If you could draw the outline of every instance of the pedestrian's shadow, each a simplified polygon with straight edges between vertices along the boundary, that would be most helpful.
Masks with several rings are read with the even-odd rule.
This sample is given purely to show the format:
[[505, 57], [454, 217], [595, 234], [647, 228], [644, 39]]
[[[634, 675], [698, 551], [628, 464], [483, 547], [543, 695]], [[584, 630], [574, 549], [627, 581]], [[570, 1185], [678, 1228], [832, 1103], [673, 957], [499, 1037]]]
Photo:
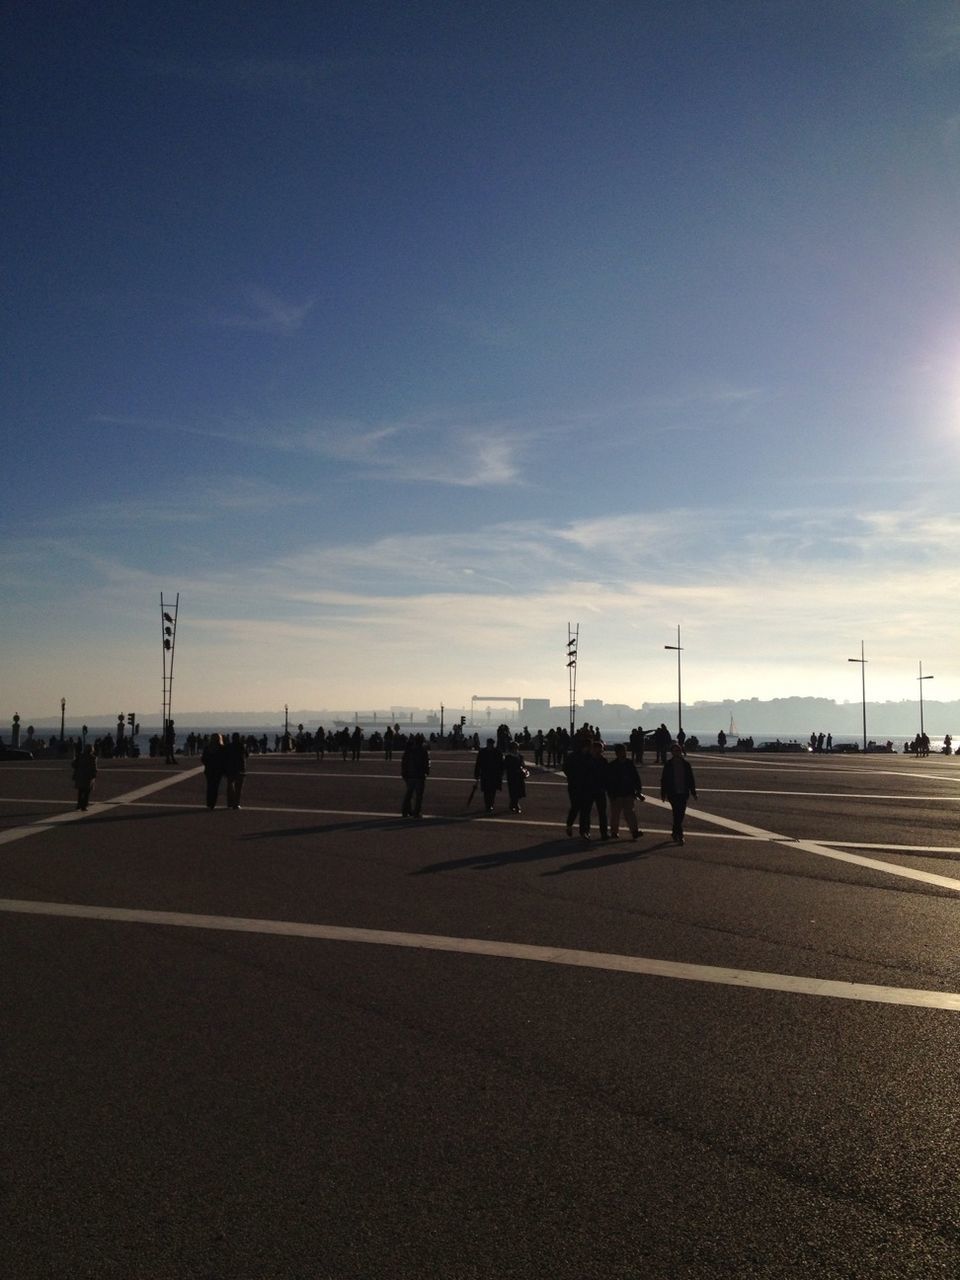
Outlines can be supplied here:
[[275, 840], [280, 836], [325, 836], [334, 831], [396, 831], [397, 828], [410, 826], [410, 822], [401, 818], [361, 818], [351, 822], [316, 822], [307, 827], [277, 827], [270, 831], [250, 831], [242, 833], [241, 840]]
[[422, 875], [467, 869], [484, 870], [559, 857], [570, 850], [565, 837], [551, 839], [535, 846], [450, 860], [429, 864], [409, 873], [413, 875]]
[[435, 817], [431, 816], [422, 820], [406, 819], [399, 817], [393, 817], [377, 819], [362, 819], [347, 821], [320, 822], [307, 826], [293, 827], [246, 833], [240, 836], [239, 840], [260, 840], [289, 837], [317, 835], [348, 831], [391, 831], [403, 829], [423, 829], [427, 826], [459, 824], [463, 819]]
[[182, 806], [170, 804], [159, 805], [149, 812], [134, 813], [124, 804], [111, 801], [92, 801], [90, 805], [103, 803], [110, 807], [100, 810], [92, 810], [90, 815], [80, 820], [83, 827], [96, 825], [154, 821], [160, 819], [181, 817], [190, 812], [199, 813], [205, 811], [203, 806], [189, 805]]
[[657, 845], [641, 848], [632, 847], [620, 851], [605, 853], [575, 862], [569, 863], [550, 871], [542, 872], [543, 876], [553, 876], [565, 874], [569, 872], [601, 869], [605, 867], [637, 861], [646, 858], [656, 850], [663, 847], [663, 842]]

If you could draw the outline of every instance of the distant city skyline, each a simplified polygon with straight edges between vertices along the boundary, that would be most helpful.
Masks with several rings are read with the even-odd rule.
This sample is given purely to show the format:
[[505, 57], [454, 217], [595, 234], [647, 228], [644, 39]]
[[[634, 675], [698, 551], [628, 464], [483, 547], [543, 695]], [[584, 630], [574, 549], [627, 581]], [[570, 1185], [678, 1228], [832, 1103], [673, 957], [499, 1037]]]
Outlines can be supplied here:
[[627, 0], [415, 7], [360, 0], [349, 6], [99, 3], [75, 7], [13, 6], [4, 17], [7, 93], [1, 127], [5, 169], [5, 380], [0, 392], [6, 482], [0, 517], [0, 719], [46, 707], [161, 707], [159, 593], [182, 593], [173, 706], [461, 704], [487, 687], [564, 703], [566, 624], [581, 624], [578, 693], [608, 701], [669, 703], [677, 687], [674, 655], [663, 650], [683, 628], [683, 691], [693, 701], [807, 695], [859, 702], [862, 641], [868, 701], [911, 699], [922, 660], [928, 697], [960, 699], [960, 503], [960, 14], [952, 0], [678, 4]]
[[[285, 708], [223, 711], [193, 708], [176, 709], [175, 722], [180, 736], [192, 731], [252, 729], [280, 732], [288, 724], [293, 732], [302, 723], [309, 732], [319, 724], [329, 728], [358, 722], [368, 730], [396, 722], [450, 732], [463, 714], [471, 731], [505, 722], [515, 728], [569, 727], [569, 704], [547, 706], [544, 699], [530, 699], [521, 706], [395, 706], [383, 708]], [[706, 736], [711, 743], [719, 730], [765, 739], [777, 736], [808, 738], [811, 732], [831, 732], [839, 739], [862, 739], [862, 703], [838, 703], [828, 699], [797, 697], [765, 700], [683, 703], [684, 730]], [[590, 701], [576, 708], [576, 724], [596, 723], [610, 736], [624, 733], [640, 724], [650, 730], [662, 721], [675, 733], [677, 703], [648, 703], [636, 708], [623, 703], [600, 704]], [[918, 731], [918, 702], [867, 702], [868, 737], [883, 741], [886, 737], [913, 737]], [[960, 730], [960, 702], [926, 701], [925, 728], [934, 739]], [[115, 728], [120, 712], [100, 712], [65, 717], [65, 735], [77, 735], [84, 724], [102, 731]], [[21, 736], [32, 726], [40, 737], [60, 730], [60, 716], [24, 716], [20, 720]], [[158, 730], [161, 722], [159, 714], [123, 712], [124, 732], [129, 734], [128, 717], [133, 714], [144, 735]], [[0, 724], [0, 739], [10, 739], [10, 726]]]

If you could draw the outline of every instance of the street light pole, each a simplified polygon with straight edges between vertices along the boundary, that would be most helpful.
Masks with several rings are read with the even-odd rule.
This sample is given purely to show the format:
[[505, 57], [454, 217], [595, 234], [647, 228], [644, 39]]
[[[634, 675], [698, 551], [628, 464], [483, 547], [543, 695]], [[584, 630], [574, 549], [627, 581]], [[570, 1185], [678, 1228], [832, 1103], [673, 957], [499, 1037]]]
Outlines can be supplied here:
[[866, 753], [867, 745], [866, 710], [865, 679], [865, 668], [867, 660], [864, 655], [864, 642], [861, 640], [861, 657], [848, 659], [849, 662], [859, 663], [861, 665], [862, 687], [863, 738], [863, 749]]
[[681, 682], [681, 631], [679, 623], [677, 629], [677, 645], [664, 645], [665, 650], [676, 651], [677, 655], [678, 717], [678, 736], [682, 731], [682, 705]]
[[63, 751], [65, 739], [65, 709], [66, 701], [65, 697], [61, 697], [61, 715], [60, 738], [60, 746], [61, 752]]
[[920, 710], [920, 734], [922, 739], [924, 735], [923, 700], [923, 681], [935, 678], [931, 675], [924, 676], [922, 669], [922, 660], [919, 663], [919, 674], [918, 678], [920, 694], [919, 704]]

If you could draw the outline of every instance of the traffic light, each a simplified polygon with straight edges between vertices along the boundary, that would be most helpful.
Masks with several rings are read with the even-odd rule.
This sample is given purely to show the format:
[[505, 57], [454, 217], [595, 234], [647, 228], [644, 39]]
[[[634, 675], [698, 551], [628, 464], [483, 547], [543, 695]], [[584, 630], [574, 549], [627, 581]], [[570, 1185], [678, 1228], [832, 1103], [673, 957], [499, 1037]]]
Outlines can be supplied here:
[[135, 724], [135, 713], [127, 713], [127, 721], [131, 728], [133, 728]]
[[466, 722], [466, 717], [465, 715], [461, 715], [460, 720], [460, 726], [464, 726]]

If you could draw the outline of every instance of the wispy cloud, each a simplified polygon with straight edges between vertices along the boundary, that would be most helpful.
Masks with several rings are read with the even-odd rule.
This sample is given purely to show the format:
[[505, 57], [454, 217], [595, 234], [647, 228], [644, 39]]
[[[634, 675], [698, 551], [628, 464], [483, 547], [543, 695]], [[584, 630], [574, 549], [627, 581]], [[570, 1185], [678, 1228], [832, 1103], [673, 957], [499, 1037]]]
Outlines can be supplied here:
[[[190, 702], [211, 705], [210, 689], [220, 689], [218, 706], [243, 705], [249, 693], [237, 680], [265, 681], [272, 687], [337, 688], [336, 705], [368, 705], [404, 697], [404, 689], [448, 689], [451, 700], [489, 681], [541, 696], [560, 697], [562, 636], [569, 620], [583, 623], [581, 658], [585, 695], [633, 703], [666, 695], [671, 684], [661, 648], [683, 623], [690, 697], [776, 696], [795, 691], [855, 698], [846, 659], [866, 639], [874, 697], [911, 696], [911, 675], [893, 655], [914, 649], [938, 673], [937, 691], [946, 697], [953, 663], [951, 638], [960, 631], [960, 575], [948, 530], [960, 524], [955, 512], [768, 513], [760, 528], [730, 512], [670, 510], [553, 525], [537, 520], [496, 523], [483, 529], [385, 536], [367, 540], [305, 540], [297, 554], [245, 556], [242, 565], [209, 550], [204, 539], [169, 548], [155, 571], [111, 539], [79, 536], [8, 543], [0, 552], [0, 576], [18, 628], [36, 628], [52, 594], [62, 614], [81, 620], [88, 652], [109, 657], [117, 645], [129, 647], [130, 617], [172, 585], [183, 592], [190, 658], [181, 669]], [[226, 485], [220, 504], [268, 501], [271, 494]], [[317, 678], [317, 655], [324, 655], [323, 681]]]
[[935, 63], [960, 61], [960, 19], [953, 4], [949, 4], [943, 9], [922, 15], [922, 20], [911, 28], [917, 56], [922, 60]]
[[251, 286], [244, 294], [245, 309], [238, 311], [212, 314], [209, 322], [218, 327], [273, 334], [290, 334], [299, 331], [317, 302], [314, 297], [302, 302], [293, 302], [283, 298], [269, 290]]
[[367, 475], [404, 483], [427, 483], [478, 488], [515, 485], [523, 482], [523, 459], [539, 433], [498, 421], [468, 425], [457, 421], [439, 421], [429, 418], [374, 424], [348, 421], [305, 427], [277, 427], [264, 431], [258, 442], [267, 447], [319, 455], [352, 465]]

